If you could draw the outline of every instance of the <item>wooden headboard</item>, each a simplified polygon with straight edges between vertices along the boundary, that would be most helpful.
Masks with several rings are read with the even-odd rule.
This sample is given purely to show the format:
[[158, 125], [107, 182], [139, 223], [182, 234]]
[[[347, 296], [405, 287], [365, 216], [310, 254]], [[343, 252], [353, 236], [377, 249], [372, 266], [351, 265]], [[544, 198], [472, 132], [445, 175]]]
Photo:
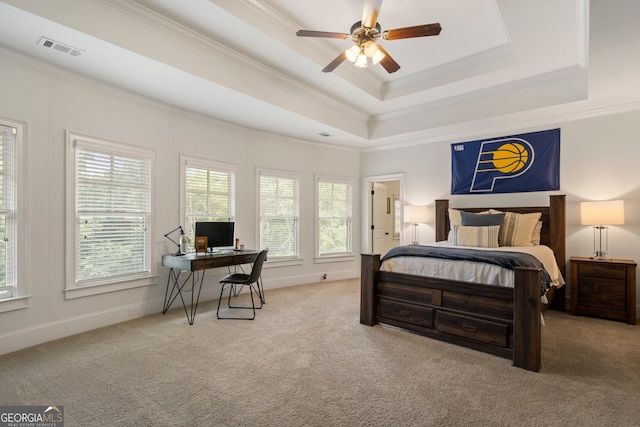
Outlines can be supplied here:
[[[565, 273], [566, 257], [566, 195], [551, 195], [549, 206], [537, 207], [491, 207], [493, 209], [521, 213], [541, 212], [542, 229], [541, 232], [541, 244], [549, 246], [553, 251], [559, 268], [563, 277], [566, 277]], [[435, 213], [436, 219], [436, 241], [443, 241], [447, 239], [450, 228], [448, 211], [449, 205], [449, 199], [440, 199], [436, 201], [436, 209]], [[481, 208], [470, 208], [451, 206], [453, 208], [471, 212], [479, 212], [489, 210], [489, 207]]]

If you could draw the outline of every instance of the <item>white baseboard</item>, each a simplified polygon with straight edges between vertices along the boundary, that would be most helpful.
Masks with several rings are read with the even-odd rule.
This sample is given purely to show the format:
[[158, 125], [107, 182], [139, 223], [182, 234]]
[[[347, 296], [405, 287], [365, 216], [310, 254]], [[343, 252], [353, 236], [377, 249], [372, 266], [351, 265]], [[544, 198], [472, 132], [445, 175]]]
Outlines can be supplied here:
[[153, 300], [125, 306], [99, 312], [95, 312], [84, 315], [41, 324], [11, 332], [0, 336], [0, 354], [5, 354], [20, 350], [28, 347], [110, 325], [126, 321], [162, 310], [163, 300]]
[[264, 284], [265, 289], [276, 289], [278, 288], [294, 286], [306, 284], [317, 283], [324, 281], [346, 280], [360, 277], [360, 272], [356, 270], [346, 270], [342, 271], [334, 271], [327, 274], [327, 278], [323, 279], [323, 273], [311, 273], [303, 275], [290, 276], [286, 277], [279, 277], [272, 279], [265, 279], [263, 284]]
[[[53, 322], [44, 323], [30, 327], [13, 331], [0, 336], [0, 354], [6, 354], [50, 341], [130, 320], [150, 314], [161, 312], [163, 305], [163, 299], [154, 299], [134, 304], [131, 304], [103, 311], [90, 313], [80, 316], [71, 317]], [[281, 277], [265, 280], [263, 284], [266, 290], [312, 283], [317, 283], [323, 281], [322, 274], [316, 273], [295, 276]], [[220, 290], [219, 286], [211, 286], [205, 282], [200, 295], [200, 302], [218, 299]], [[332, 272], [327, 275], [326, 281], [344, 280], [359, 277], [359, 271], [346, 270], [339, 272]], [[176, 307], [180, 303], [174, 301], [172, 308]]]

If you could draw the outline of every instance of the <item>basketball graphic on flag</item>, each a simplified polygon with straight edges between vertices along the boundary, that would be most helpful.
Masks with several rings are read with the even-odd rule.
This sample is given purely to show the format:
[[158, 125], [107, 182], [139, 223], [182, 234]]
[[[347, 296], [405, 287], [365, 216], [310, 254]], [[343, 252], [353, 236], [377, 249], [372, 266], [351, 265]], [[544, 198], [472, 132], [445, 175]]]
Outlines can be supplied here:
[[511, 173], [519, 171], [526, 165], [529, 155], [528, 151], [526, 150], [524, 146], [518, 143], [508, 143], [501, 146], [493, 152], [493, 164], [496, 169], [504, 173]]
[[492, 191], [496, 182], [500, 180], [509, 180], [521, 176], [529, 170], [533, 163], [535, 156], [533, 148], [529, 142], [525, 140], [517, 138], [502, 139], [486, 141], [482, 141], [480, 145], [474, 174], [472, 178], [470, 191]]

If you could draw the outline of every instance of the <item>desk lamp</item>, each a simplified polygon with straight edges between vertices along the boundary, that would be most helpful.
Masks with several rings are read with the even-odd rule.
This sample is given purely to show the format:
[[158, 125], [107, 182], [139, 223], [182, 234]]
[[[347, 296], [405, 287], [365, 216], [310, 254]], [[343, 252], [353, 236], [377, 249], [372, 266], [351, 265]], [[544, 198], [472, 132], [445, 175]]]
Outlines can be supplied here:
[[[184, 253], [182, 249], [182, 245], [190, 242], [190, 239], [186, 236], [182, 226], [178, 226], [178, 227], [166, 234], [164, 236], [178, 246], [178, 249], [174, 256], [182, 256], [186, 254]], [[174, 241], [171, 237], [168, 237], [177, 230], [181, 231], [178, 238], [178, 242]]]

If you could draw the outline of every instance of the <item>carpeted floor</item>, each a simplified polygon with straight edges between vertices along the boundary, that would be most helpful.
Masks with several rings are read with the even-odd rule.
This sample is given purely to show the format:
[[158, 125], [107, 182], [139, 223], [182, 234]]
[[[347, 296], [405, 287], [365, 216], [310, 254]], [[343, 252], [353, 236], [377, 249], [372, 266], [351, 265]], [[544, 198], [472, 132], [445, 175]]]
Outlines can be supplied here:
[[491, 426], [640, 426], [640, 326], [548, 311], [543, 329], [542, 371], [538, 374], [512, 367], [510, 361], [383, 326], [368, 327], [359, 324], [359, 281], [340, 281], [266, 291], [267, 304], [253, 321], [216, 320], [214, 301], [200, 306], [193, 326], [188, 325], [181, 308], [66, 338], [0, 357], [0, 405], [64, 405], [65, 426]]

